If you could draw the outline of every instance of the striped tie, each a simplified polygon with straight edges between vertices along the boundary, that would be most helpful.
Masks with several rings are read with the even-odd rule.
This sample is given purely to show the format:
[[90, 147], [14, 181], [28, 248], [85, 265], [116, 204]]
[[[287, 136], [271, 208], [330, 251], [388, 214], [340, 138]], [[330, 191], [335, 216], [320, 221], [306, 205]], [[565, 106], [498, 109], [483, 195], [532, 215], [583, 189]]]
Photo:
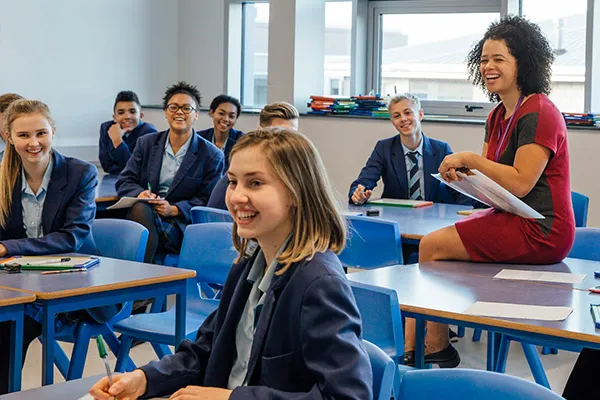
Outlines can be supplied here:
[[423, 200], [421, 193], [420, 182], [418, 171], [419, 173], [418, 159], [419, 153], [415, 151], [416, 152], [408, 152], [407, 155], [410, 161], [409, 178], [409, 199], [414, 200]]

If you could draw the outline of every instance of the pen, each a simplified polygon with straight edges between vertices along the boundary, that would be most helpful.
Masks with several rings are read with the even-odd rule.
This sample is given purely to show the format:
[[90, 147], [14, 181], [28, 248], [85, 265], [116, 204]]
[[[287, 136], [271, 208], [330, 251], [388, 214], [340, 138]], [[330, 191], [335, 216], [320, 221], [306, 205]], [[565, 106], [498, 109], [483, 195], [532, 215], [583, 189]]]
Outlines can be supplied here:
[[38, 265], [43, 265], [60, 263], [69, 261], [72, 259], [69, 257], [64, 257], [62, 258], [48, 259], [24, 264], [27, 265], [33, 266]]
[[110, 386], [114, 385], [113, 384], [111, 369], [107, 359], [107, 353], [103, 338], [101, 334], [98, 334], [96, 338], [97, 346], [100, 358], [102, 358], [104, 362]]

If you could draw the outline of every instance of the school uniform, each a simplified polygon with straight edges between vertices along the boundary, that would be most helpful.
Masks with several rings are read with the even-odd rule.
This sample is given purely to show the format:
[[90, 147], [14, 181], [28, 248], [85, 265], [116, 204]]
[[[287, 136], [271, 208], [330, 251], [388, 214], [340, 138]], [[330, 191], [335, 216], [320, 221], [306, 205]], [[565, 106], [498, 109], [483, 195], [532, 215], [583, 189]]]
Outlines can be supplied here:
[[[33, 193], [24, 177], [24, 172], [20, 172], [13, 189], [11, 210], [5, 228], [0, 227], [0, 243], [7, 248], [8, 256], [17, 255], [38, 255], [77, 252], [85, 241], [89, 241], [91, 226], [95, 216], [95, 189], [98, 183], [96, 167], [88, 163], [74, 158], [65, 157], [53, 149], [51, 160], [37, 193]], [[41, 306], [34, 303], [25, 306], [25, 315], [23, 349], [23, 356], [32, 340], [41, 334]], [[0, 326], [0, 395], [8, 391], [8, 360], [10, 341], [10, 325], [3, 322]], [[58, 332], [69, 326], [73, 326], [77, 320], [64, 314], [59, 314], [54, 323]], [[119, 311], [115, 306], [98, 310], [104, 317], [109, 318], [114, 314], [110, 310]], [[84, 312], [76, 315], [84, 316]]]
[[[172, 152], [168, 139], [169, 135], [169, 130], [161, 132], [148, 134], [140, 138], [126, 167], [121, 173], [116, 183], [117, 194], [121, 197], [136, 197], [150, 186], [154, 192], [179, 209], [179, 216], [170, 218], [156, 218], [155, 222], [164, 241], [168, 238], [169, 246], [166, 250], [175, 251], [179, 249], [185, 228], [191, 221], [191, 208], [195, 206], [202, 206], [206, 205], [213, 188], [224, 172], [224, 157], [222, 152], [215, 146], [193, 132], [188, 143], [180, 149], [176, 155]], [[184, 156], [178, 158], [182, 152], [186, 152]]]
[[138, 139], [143, 136], [149, 133], [158, 132], [157, 128], [152, 124], [147, 122], [140, 122], [137, 127], [128, 133], [123, 135], [121, 144], [115, 148], [108, 133], [109, 128], [116, 122], [111, 120], [101, 124], [99, 138], [99, 159], [103, 169], [107, 173], [117, 175], [124, 169], [135, 148]]
[[[373, 189], [381, 177], [384, 185], [382, 197], [386, 198], [426, 200], [441, 203], [473, 205], [472, 201], [431, 176], [432, 173], [437, 173], [443, 158], [452, 153], [449, 143], [429, 138], [422, 134], [421, 150], [415, 154], [402, 145], [399, 134], [393, 137], [378, 141], [365, 166], [361, 171], [359, 176], [351, 185], [348, 196], [350, 203], [353, 194], [359, 184], [368, 189]], [[414, 193], [421, 196], [415, 198]]]
[[[372, 398], [372, 375], [368, 356], [362, 345], [361, 320], [355, 301], [339, 260], [333, 252], [317, 253], [312, 260], [306, 260], [293, 264], [282, 276], [271, 273], [270, 282], [259, 284], [264, 291], [255, 307], [248, 307], [256, 287], [252, 280], [259, 251], [233, 265], [224, 286], [218, 309], [207, 318], [200, 328], [195, 342], [185, 340], [174, 354], [140, 368], [147, 376], [147, 390], [144, 397], [164, 396], [188, 385], [233, 389], [230, 400], [245, 399], [360, 399], [367, 400]], [[253, 335], [249, 348], [240, 349], [240, 334], [248, 323], [253, 323]], [[254, 312], [248, 319], [248, 309]], [[262, 279], [267, 279], [268, 271]]]
[[[225, 144], [222, 149], [225, 157], [225, 171], [227, 171], [229, 166], [229, 156], [232, 149], [235, 144], [244, 133], [244, 132], [231, 128], [229, 132], [228, 137]], [[214, 128], [211, 128], [199, 131], [198, 132], [199, 135], [208, 141], [214, 144]]]
[[229, 177], [225, 174], [218, 182], [211, 193], [207, 206], [210, 207], [225, 210], [227, 210], [226, 201], [225, 203], [226, 192], [229, 182]]

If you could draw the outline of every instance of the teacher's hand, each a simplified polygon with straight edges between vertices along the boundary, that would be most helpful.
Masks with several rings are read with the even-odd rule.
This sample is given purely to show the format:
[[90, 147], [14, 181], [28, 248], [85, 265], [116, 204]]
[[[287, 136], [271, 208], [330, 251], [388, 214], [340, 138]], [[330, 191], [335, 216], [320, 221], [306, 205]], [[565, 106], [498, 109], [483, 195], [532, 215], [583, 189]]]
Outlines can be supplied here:
[[463, 168], [469, 168], [469, 159], [475, 153], [469, 152], [460, 152], [452, 154], [446, 156], [441, 163], [438, 171], [443, 179], [448, 182], [458, 181], [462, 179], [456, 174], [456, 169]]

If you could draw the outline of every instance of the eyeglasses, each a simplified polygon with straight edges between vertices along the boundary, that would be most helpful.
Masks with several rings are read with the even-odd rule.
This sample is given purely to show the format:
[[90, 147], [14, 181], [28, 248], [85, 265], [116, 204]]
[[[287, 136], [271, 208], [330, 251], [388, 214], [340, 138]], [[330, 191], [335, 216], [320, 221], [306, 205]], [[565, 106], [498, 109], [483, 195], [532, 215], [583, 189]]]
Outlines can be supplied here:
[[189, 114], [197, 109], [189, 105], [185, 105], [181, 106], [174, 104], [170, 104], [166, 106], [166, 110], [174, 114], [178, 112], [180, 109], [185, 114]]

